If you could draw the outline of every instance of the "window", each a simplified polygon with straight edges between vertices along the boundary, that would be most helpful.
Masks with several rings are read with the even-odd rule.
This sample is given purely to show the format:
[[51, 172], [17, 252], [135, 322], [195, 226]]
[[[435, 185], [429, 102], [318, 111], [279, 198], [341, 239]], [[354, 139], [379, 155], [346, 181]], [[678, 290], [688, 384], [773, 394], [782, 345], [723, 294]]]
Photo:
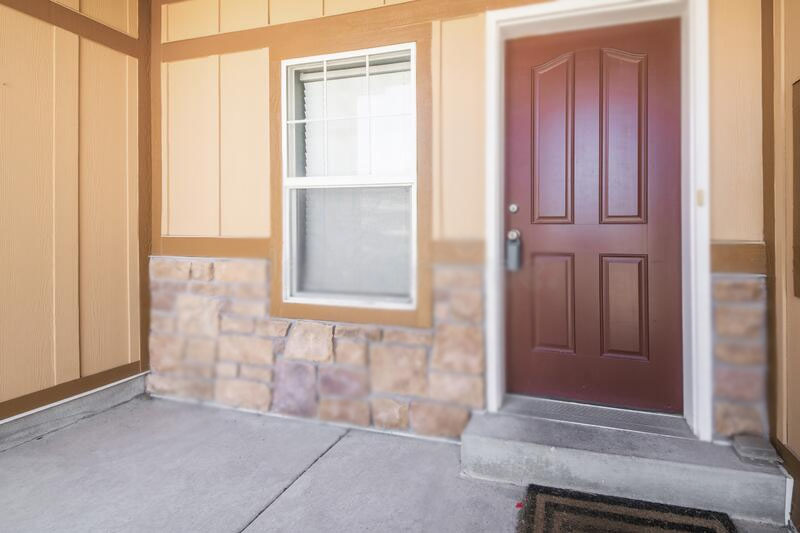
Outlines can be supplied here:
[[413, 309], [416, 304], [416, 209], [417, 187], [415, 45], [408, 44], [325, 56], [283, 61], [283, 128], [283, 290], [285, 301], [344, 306]]

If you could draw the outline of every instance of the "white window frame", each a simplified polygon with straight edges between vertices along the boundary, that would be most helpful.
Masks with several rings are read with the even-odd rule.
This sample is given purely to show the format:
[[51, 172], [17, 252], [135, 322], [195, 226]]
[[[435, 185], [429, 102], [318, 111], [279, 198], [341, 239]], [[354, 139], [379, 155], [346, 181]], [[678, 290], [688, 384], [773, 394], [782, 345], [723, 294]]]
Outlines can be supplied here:
[[[408, 42], [394, 45], [281, 60], [281, 108], [282, 174], [282, 295], [283, 302], [314, 305], [397, 310], [416, 310], [418, 301], [418, 199], [418, 164], [416, 48], [416, 42]], [[412, 176], [376, 176], [372, 175], [289, 177], [288, 125], [307, 122], [303, 120], [288, 120], [287, 73], [292, 66], [322, 62], [326, 68], [328, 61], [366, 56], [367, 95], [369, 95], [369, 56], [395, 51], [408, 51], [410, 55], [410, 87], [413, 106], [411, 113], [411, 130], [414, 134], [412, 159], [415, 163]], [[409, 187], [411, 199], [410, 300], [402, 300], [366, 295], [355, 296], [317, 295], [310, 293], [292, 295], [292, 289], [296, 284], [293, 277], [297, 274], [292, 261], [292, 240], [295, 228], [291, 202], [292, 191], [312, 188], [377, 187]], [[323, 118], [319, 120], [326, 125], [327, 93], [327, 84], [323, 84]], [[324, 127], [324, 166], [327, 170], [327, 127]], [[323, 80], [327, 83], [327, 69], [323, 68]], [[374, 118], [369, 113], [366, 118]]]

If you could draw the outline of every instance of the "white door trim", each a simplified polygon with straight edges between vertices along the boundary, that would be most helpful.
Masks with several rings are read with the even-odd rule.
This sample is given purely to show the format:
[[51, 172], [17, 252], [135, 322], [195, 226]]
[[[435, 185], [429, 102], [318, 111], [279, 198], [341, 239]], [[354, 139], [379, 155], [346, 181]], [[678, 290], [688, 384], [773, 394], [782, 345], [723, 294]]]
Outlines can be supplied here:
[[682, 182], [681, 189], [684, 408], [684, 417], [699, 439], [710, 441], [712, 437], [712, 373], [709, 202], [709, 99], [708, 0], [556, 0], [486, 13], [486, 235], [486, 291], [487, 409], [495, 412], [501, 407], [505, 391], [505, 349], [504, 194], [504, 44], [507, 39], [675, 17], [681, 18], [682, 80]]

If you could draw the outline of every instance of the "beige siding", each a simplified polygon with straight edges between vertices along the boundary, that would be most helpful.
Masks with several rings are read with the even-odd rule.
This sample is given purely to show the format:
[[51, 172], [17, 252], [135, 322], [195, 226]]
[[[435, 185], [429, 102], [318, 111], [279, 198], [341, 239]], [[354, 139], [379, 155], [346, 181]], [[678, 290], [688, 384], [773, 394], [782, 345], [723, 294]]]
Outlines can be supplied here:
[[138, 153], [132, 140], [138, 137], [135, 60], [82, 38], [80, 45], [80, 287], [81, 370], [83, 375], [89, 375], [138, 360], [140, 355], [132, 350], [132, 336], [138, 336], [137, 322], [132, 321], [132, 313], [138, 315], [138, 304], [130, 298], [138, 284], [130, 265], [136, 260], [136, 248], [131, 246], [131, 238], [136, 239], [136, 198], [131, 183], [138, 180]]
[[[53, 139], [54, 101], [53, 56], [53, 27], [0, 6], [0, 117], [0, 210], [0, 264], [4, 265], [4, 274], [0, 278], [0, 401], [45, 388], [54, 384], [53, 305]], [[17, 139], [13, 145], [5, 139]]]
[[265, 26], [269, 23], [269, 0], [220, 0], [220, 32], [226, 32], [235, 31], [258, 27]]
[[433, 59], [439, 73], [434, 73], [434, 165], [434, 239], [482, 239], [484, 235], [484, 160], [485, 154], [484, 131], [484, 51], [484, 15], [470, 17], [442, 22], [438, 32], [441, 41], [433, 46], [441, 54]]
[[385, 4], [382, 0], [325, 0], [324, 5], [324, 15], [333, 15], [379, 7]]
[[54, 27], [54, 46], [55, 60], [54, 71], [56, 92], [54, 102], [54, 178], [53, 191], [55, 200], [54, 207], [54, 337], [56, 358], [55, 377], [56, 384], [80, 378], [79, 333], [79, 258], [77, 253], [79, 240], [79, 177], [78, 173], [79, 165], [79, 114], [78, 110], [79, 94], [79, 39], [76, 35]]
[[280, 24], [299, 20], [315, 18], [323, 16], [323, 0], [270, 0], [270, 24]]
[[264, 49], [167, 64], [162, 88], [164, 107], [162, 116], [163, 138], [163, 175], [162, 202], [166, 209], [166, 219], [162, 218], [162, 234], [173, 236], [265, 237], [269, 235], [269, 181], [268, 52]]
[[269, 59], [267, 50], [257, 50], [222, 56], [220, 65], [221, 111], [220, 179], [221, 231], [222, 236], [242, 237], [265, 236], [269, 235], [269, 200], [268, 77]]
[[80, 12], [89, 17], [108, 26], [130, 34], [134, 36], [138, 36], [138, 0], [51, 0], [55, 2]]
[[168, 213], [167, 234], [183, 236], [219, 236], [219, 187], [219, 55], [173, 63], [168, 66], [168, 81], [166, 106], [161, 112], [168, 113], [168, 128], [166, 132], [168, 147], [168, 171], [165, 188]]
[[761, 3], [751, 0], [712, 0], [710, 4], [711, 118], [711, 238], [720, 241], [763, 241], [762, 118], [761, 57]]
[[170, 41], [186, 39], [215, 34], [219, 32], [219, 0], [186, 0], [188, 1], [166, 4], [162, 9], [162, 17], [165, 13], [166, 23], [166, 40]]

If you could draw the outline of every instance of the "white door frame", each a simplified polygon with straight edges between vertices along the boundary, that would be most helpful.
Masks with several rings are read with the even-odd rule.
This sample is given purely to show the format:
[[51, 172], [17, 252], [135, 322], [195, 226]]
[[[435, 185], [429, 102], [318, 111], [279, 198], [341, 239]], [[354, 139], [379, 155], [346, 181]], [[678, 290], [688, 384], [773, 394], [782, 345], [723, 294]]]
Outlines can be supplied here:
[[515, 38], [675, 17], [681, 18], [682, 131], [681, 208], [682, 238], [682, 294], [684, 417], [698, 438], [707, 441], [712, 439], [712, 371], [709, 206], [709, 99], [708, 0], [556, 0], [519, 7], [492, 11], [486, 13], [486, 230], [486, 286], [487, 410], [496, 411], [501, 407], [505, 393], [505, 316], [504, 223], [504, 85], [505, 41]]

